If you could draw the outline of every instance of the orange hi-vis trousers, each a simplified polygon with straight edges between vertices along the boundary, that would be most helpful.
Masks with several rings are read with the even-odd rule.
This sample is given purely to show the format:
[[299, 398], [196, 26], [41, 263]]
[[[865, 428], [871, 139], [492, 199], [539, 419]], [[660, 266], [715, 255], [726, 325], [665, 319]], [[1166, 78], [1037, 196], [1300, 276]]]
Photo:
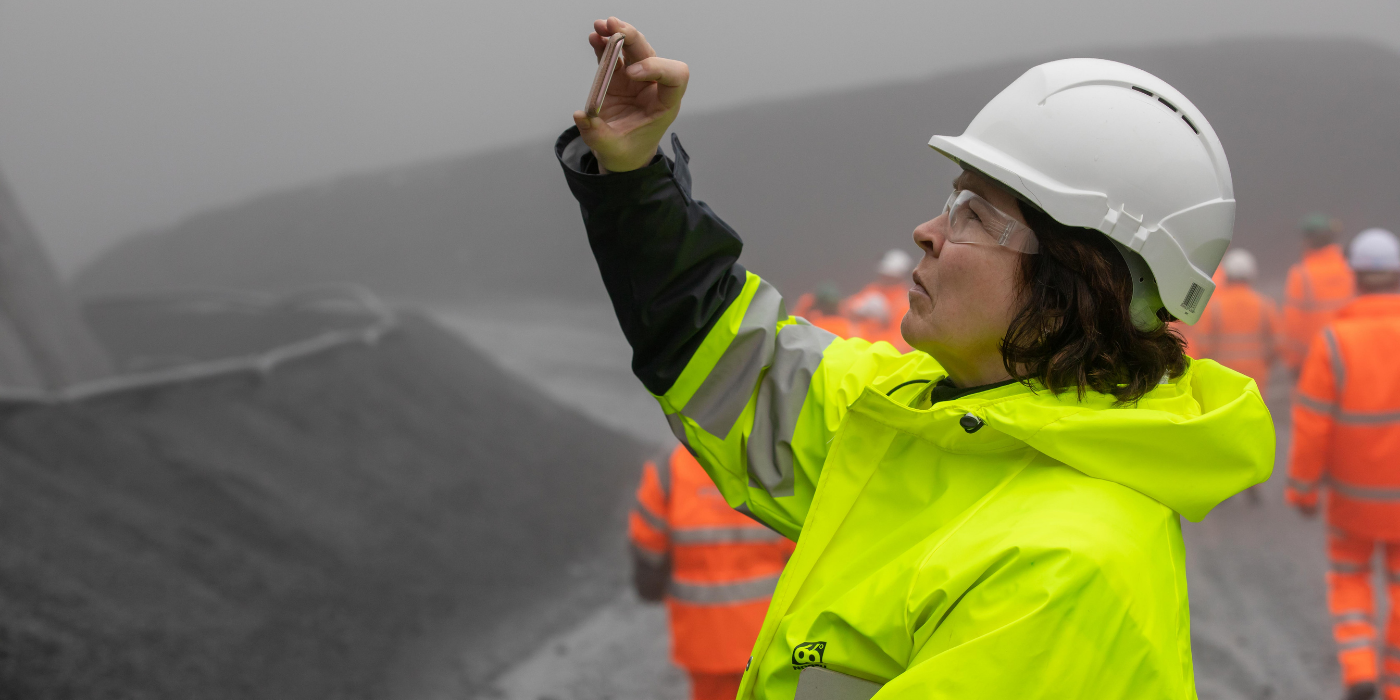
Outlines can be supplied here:
[[[1327, 576], [1328, 598], [1344, 685], [1382, 680], [1385, 700], [1400, 700], [1400, 541], [1380, 541], [1333, 527], [1328, 534], [1329, 570]], [[1383, 677], [1378, 673], [1377, 640], [1372, 564], [1373, 554], [1378, 547], [1383, 548], [1390, 614], [1386, 626], [1383, 660]]]

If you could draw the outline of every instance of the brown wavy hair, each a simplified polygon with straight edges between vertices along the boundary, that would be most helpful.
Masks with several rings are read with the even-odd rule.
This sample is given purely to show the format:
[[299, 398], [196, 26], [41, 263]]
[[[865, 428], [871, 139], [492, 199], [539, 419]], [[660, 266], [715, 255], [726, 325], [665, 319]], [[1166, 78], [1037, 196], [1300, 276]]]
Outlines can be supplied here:
[[[1022, 256], [1019, 283], [1023, 306], [1011, 323], [1001, 347], [1004, 366], [1012, 377], [1024, 383], [1035, 380], [1057, 395], [1073, 388], [1081, 400], [1088, 390], [1114, 396], [1118, 405], [1132, 405], [1158, 384], [1164, 375], [1178, 378], [1187, 368], [1183, 337], [1167, 323], [1152, 332], [1136, 329], [1131, 319], [1132, 278], [1121, 253], [1105, 235], [1095, 230], [1065, 226], [1031, 205], [1017, 201], [1026, 220], [1039, 239], [1039, 254]], [[1157, 313], [1163, 321], [1175, 320], [1163, 309]]]

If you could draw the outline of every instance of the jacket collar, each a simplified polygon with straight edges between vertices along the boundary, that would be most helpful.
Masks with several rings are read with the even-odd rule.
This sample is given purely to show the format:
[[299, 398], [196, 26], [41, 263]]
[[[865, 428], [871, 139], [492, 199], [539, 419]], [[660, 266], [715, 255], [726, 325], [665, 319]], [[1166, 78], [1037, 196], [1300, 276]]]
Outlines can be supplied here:
[[1302, 256], [1304, 263], [1331, 262], [1345, 264], [1345, 257], [1340, 244], [1333, 243], [1318, 249], [1305, 250]]
[[1338, 312], [1338, 319], [1400, 317], [1400, 294], [1388, 293], [1386, 294], [1365, 294], [1357, 297]]

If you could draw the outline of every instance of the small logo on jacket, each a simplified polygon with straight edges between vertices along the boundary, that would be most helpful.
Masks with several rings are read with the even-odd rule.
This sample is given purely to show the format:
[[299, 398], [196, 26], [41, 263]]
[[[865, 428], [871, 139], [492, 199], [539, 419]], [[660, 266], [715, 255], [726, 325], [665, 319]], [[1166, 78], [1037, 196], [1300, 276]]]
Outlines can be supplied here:
[[792, 655], [792, 664], [795, 671], [811, 666], [823, 666], [823, 659], [826, 642], [820, 641], [816, 642], [808, 642], [797, 645], [794, 649]]

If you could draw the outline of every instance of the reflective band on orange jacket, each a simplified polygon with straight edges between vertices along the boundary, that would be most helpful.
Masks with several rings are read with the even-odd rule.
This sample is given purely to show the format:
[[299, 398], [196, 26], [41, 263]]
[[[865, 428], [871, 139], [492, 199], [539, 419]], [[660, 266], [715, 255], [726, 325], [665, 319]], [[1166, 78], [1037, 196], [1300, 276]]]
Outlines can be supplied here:
[[875, 281], [842, 302], [841, 312], [853, 321], [857, 337], [874, 342], [883, 341], [888, 342], [902, 352], [909, 352], [911, 348], [904, 342], [901, 330], [902, 319], [909, 310], [908, 294], [911, 283], [882, 284]]
[[1197, 324], [1188, 331], [1188, 354], [1199, 359], [1213, 359], [1230, 368], [1249, 376], [1255, 380], [1262, 394], [1266, 397], [1269, 384], [1269, 371], [1275, 357], [1279, 325], [1278, 314], [1273, 301], [1253, 290], [1247, 283], [1227, 283], [1217, 288]]
[[1318, 331], [1335, 317], [1336, 313], [1355, 296], [1354, 274], [1347, 264], [1340, 246], [1334, 244], [1304, 253], [1302, 261], [1291, 268], [1288, 275], [1283, 308], [1283, 340], [1281, 349], [1285, 363], [1292, 369], [1298, 369]]
[[683, 447], [677, 446], [662, 469], [647, 461], [629, 524], [631, 539], [642, 554], [671, 559], [671, 579], [666, 590], [671, 625], [673, 661], [687, 670], [709, 673], [743, 672], [780, 574], [795, 544], [729, 506], [707, 474]]
[[1400, 348], [1400, 294], [1362, 295], [1341, 310], [1332, 324], [1324, 328], [1307, 353], [1293, 406], [1293, 438], [1289, 485], [1285, 496], [1293, 503], [1315, 504], [1320, 485], [1329, 488], [1328, 515], [1331, 524], [1361, 536], [1387, 540], [1400, 539], [1400, 421], [1400, 363], [1395, 360], [1396, 348]]

